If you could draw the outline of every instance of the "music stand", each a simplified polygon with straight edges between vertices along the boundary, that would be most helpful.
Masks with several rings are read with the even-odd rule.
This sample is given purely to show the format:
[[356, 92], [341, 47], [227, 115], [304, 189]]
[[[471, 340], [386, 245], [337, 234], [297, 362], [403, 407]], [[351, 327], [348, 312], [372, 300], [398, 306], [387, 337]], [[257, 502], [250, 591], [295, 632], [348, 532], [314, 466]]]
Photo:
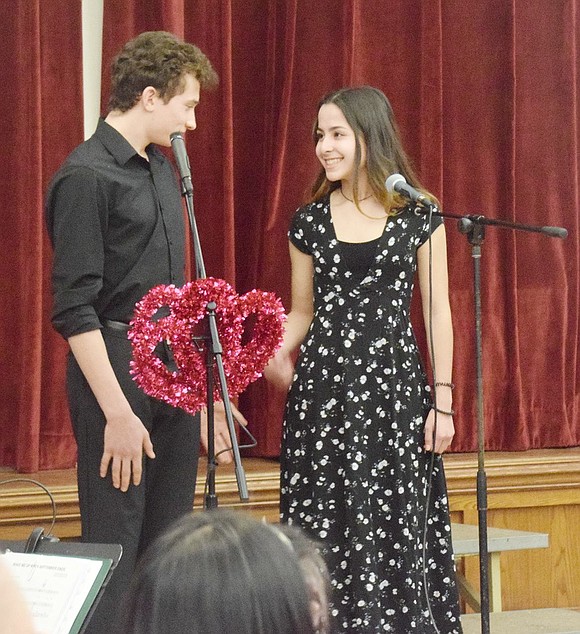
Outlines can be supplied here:
[[77, 618], [82, 617], [82, 622], [75, 621], [75, 626], [70, 630], [71, 634], [82, 634], [86, 628], [120, 559], [122, 555], [122, 546], [118, 544], [104, 544], [55, 541], [40, 534], [34, 545], [34, 549], [30, 550], [30, 540], [16, 541], [0, 540], [0, 554], [8, 550], [15, 553], [26, 553], [28, 548], [28, 552], [39, 555], [54, 555], [66, 557], [101, 560], [110, 563], [104, 577], [100, 578], [94, 583], [98, 585], [95, 595], [92, 590]]

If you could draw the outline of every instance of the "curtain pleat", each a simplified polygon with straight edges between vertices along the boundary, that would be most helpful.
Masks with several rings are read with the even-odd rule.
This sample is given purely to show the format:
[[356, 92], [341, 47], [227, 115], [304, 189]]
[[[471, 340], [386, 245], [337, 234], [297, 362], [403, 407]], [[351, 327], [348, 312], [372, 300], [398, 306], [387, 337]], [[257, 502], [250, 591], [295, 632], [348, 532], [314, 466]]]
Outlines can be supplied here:
[[[195, 190], [195, 212], [208, 276], [227, 279], [241, 294], [254, 288], [276, 292], [290, 308], [290, 266], [286, 231], [293, 212], [301, 204], [317, 170], [311, 133], [318, 101], [326, 93], [343, 85], [373, 84], [385, 92], [393, 104], [406, 148], [427, 188], [440, 198], [444, 212], [481, 215], [531, 225], [563, 226], [570, 232], [566, 240], [487, 226], [481, 250], [485, 435], [487, 449], [515, 450], [580, 444], [579, 316], [580, 266], [578, 227], [580, 213], [578, 148], [580, 0], [527, 0], [424, 1], [416, 0], [321, 0], [309, 4], [291, 0], [106, 0], [103, 36], [103, 113], [108, 95], [109, 62], [126, 40], [145, 30], [169, 30], [197, 44], [209, 56], [221, 79], [215, 92], [202, 91], [197, 130], [186, 137]], [[45, 0], [0, 0], [2, 57], [1, 75], [9, 107], [5, 108], [0, 242], [2, 371], [0, 390], [0, 463], [23, 471], [72, 466], [75, 454], [63, 387], [66, 346], [50, 329], [50, 253], [44, 229], [42, 198], [51, 174], [82, 137], [81, 41], [80, 4]], [[477, 438], [475, 378], [473, 248], [452, 219], [447, 220], [451, 298], [455, 336], [454, 366], [456, 425], [455, 451], [474, 451]], [[284, 400], [262, 380], [251, 385], [239, 401], [258, 443], [251, 455], [278, 456]], [[413, 313], [420, 345], [424, 347], [421, 318], [415, 301]]]
[[[64, 365], [66, 346], [51, 329], [50, 322], [50, 250], [44, 227], [43, 200], [44, 192], [51, 175], [73, 146], [82, 140], [82, 118], [80, 6], [44, 0], [15, 0], [2, 2], [2, 18], [0, 22], [0, 40], [2, 44], [2, 62], [0, 72], [7, 96], [3, 120], [5, 138], [1, 146], [1, 190], [0, 272], [3, 300], [0, 304], [1, 373], [0, 396], [0, 463], [28, 472], [44, 468], [66, 468], [75, 464], [74, 442], [68, 419], [64, 385]], [[67, 41], [66, 54], [61, 44]]]

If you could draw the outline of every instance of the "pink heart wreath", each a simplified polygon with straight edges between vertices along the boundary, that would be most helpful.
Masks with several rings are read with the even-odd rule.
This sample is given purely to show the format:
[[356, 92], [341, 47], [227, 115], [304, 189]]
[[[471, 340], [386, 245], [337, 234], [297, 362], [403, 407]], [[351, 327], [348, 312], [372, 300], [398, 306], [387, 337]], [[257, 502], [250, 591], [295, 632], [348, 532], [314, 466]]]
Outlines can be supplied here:
[[[221, 279], [205, 278], [184, 284], [183, 288], [172, 285], [160, 285], [150, 290], [137, 305], [128, 336], [132, 345], [131, 375], [145, 393], [194, 414], [206, 404], [206, 389], [205, 345], [199, 347], [192, 341], [206, 313], [207, 304], [212, 301], [216, 304], [217, 329], [223, 352], [222, 356], [229, 397], [238, 396], [253, 381], [260, 377], [263, 369], [282, 343], [283, 325], [286, 318], [281, 301], [272, 293], [253, 290], [240, 297], [228, 283]], [[177, 368], [172, 372], [155, 352], [158, 345], [165, 341], [170, 345]], [[242, 345], [246, 319], [255, 317], [250, 340]], [[221, 400], [216, 372], [213, 401]]]

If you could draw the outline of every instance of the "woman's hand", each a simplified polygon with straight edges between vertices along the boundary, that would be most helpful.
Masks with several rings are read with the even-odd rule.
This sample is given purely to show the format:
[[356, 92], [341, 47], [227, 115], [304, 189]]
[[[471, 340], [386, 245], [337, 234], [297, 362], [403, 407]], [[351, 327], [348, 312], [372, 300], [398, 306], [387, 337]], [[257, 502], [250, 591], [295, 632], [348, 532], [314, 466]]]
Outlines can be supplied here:
[[441, 454], [449, 448], [455, 433], [453, 418], [451, 414], [443, 414], [437, 411], [437, 426], [435, 439], [433, 439], [433, 432], [435, 424], [435, 410], [431, 409], [426, 420], [424, 434], [424, 449], [427, 451], [433, 451], [436, 453]]
[[264, 378], [276, 388], [282, 391], [287, 391], [292, 383], [294, 372], [294, 365], [290, 356], [281, 350], [269, 361], [263, 373]]

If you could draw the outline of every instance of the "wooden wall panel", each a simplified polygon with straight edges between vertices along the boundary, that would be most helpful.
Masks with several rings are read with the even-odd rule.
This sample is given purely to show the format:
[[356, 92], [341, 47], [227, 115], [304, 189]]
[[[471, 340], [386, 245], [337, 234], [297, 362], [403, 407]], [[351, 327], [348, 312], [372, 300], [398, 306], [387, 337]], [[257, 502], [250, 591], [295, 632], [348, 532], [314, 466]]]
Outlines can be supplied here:
[[[501, 555], [503, 610], [554, 607], [580, 607], [580, 447], [512, 453], [504, 452], [487, 454], [485, 462], [488, 485], [488, 526], [549, 533], [551, 545], [547, 549], [507, 552]], [[243, 504], [239, 499], [233, 468], [218, 467], [216, 482], [219, 505], [244, 509], [269, 521], [277, 521], [279, 493], [278, 464], [272, 460], [243, 459], [251, 502]], [[49, 527], [51, 515], [50, 500], [42, 490], [29, 484], [16, 483], [0, 487], [0, 539], [26, 539], [35, 526]], [[476, 489], [477, 454], [448, 454], [445, 459], [452, 522], [478, 524]], [[54, 534], [63, 539], [80, 537], [80, 523], [74, 470], [36, 473], [30, 476], [46, 485], [52, 492], [57, 505], [57, 521]], [[470, 557], [458, 563], [473, 586], [479, 587], [479, 566], [477, 557]], [[200, 468], [195, 507], [202, 508], [205, 473], [203, 463]], [[21, 476], [5, 470], [0, 472], [0, 480]]]
[[[547, 533], [550, 541], [549, 548], [507, 552], [501, 554], [503, 610], [511, 610], [552, 607], [580, 607], [580, 448], [571, 448], [514, 453], [490, 453], [485, 460], [488, 495], [488, 526]], [[476, 488], [477, 456], [472, 454], [446, 456], [446, 466], [452, 522], [478, 524]], [[470, 583], [479, 589], [479, 562], [477, 557], [468, 557], [462, 564], [462, 570]]]

